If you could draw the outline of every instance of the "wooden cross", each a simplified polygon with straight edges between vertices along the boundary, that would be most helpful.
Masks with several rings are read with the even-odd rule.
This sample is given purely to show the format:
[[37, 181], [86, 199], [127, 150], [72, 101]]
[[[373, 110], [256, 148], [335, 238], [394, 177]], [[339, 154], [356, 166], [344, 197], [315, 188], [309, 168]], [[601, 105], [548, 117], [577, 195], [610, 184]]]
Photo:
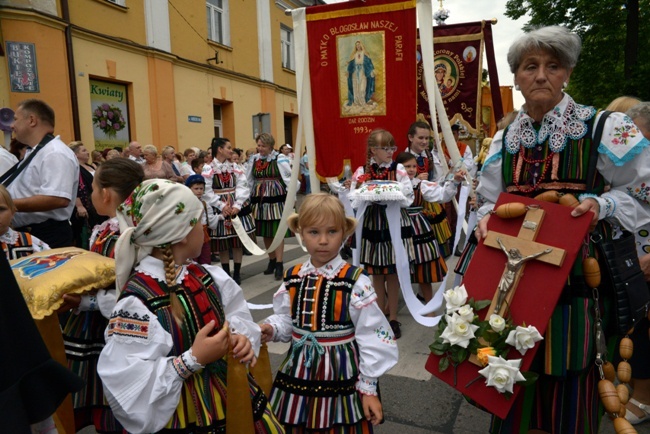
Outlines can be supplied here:
[[[513, 249], [517, 249], [523, 257], [532, 256], [551, 248], [551, 251], [533, 259], [561, 267], [567, 252], [559, 248], [535, 242], [541, 226], [545, 213], [543, 209], [535, 207], [529, 207], [525, 216], [521, 227], [517, 236], [515, 237], [505, 234], [489, 231], [483, 243], [490, 247], [501, 249], [499, 242], [500, 240], [508, 250]], [[496, 313], [502, 316], [508, 309], [517, 288], [518, 283], [522, 276], [526, 264], [523, 263], [515, 274], [514, 279], [498, 311], [495, 309], [499, 295], [499, 288], [495, 293], [494, 297], [486, 315], [486, 319], [489, 319], [491, 314]], [[508, 262], [504, 270], [504, 276], [508, 271]]]

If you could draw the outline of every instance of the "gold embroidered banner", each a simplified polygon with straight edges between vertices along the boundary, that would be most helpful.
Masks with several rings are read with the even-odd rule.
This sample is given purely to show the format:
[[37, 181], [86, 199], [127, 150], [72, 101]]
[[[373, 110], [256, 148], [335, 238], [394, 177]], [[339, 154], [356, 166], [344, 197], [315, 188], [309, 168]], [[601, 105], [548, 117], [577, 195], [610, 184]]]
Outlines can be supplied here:
[[[450, 123], [454, 123], [459, 120], [465, 124], [471, 133], [477, 134], [480, 128], [481, 99], [480, 88], [482, 69], [482, 56], [484, 44], [483, 22], [478, 22], [434, 27], [434, 74]], [[428, 103], [428, 95], [425, 89], [423, 78], [423, 64], [418, 39], [418, 61], [417, 70], [418, 102], [417, 113], [423, 115], [430, 122], [431, 116]]]
[[398, 139], [406, 137], [408, 128], [416, 116], [416, 62], [413, 54], [416, 48], [416, 1], [376, 0], [371, 3], [350, 2], [306, 8], [307, 36], [312, 107], [316, 153], [316, 172], [322, 178], [342, 175], [344, 162], [349, 160], [352, 170], [366, 162], [366, 140], [372, 129], [383, 128], [389, 131]]

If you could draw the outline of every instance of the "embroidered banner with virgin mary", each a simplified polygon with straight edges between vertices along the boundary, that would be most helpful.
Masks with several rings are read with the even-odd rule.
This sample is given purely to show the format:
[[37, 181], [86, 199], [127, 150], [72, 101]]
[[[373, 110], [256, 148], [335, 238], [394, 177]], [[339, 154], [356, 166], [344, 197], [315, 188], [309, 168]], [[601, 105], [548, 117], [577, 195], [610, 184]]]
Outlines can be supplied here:
[[361, 3], [357, 6], [345, 3], [306, 8], [305, 14], [309, 60], [306, 72], [311, 85], [311, 105], [316, 156], [316, 172], [321, 178], [339, 176], [343, 173], [344, 161], [348, 161], [353, 169], [366, 163], [366, 139], [372, 130], [378, 128], [388, 129], [397, 139], [406, 137], [408, 128], [416, 117], [416, 66], [415, 51], [416, 43], [415, 0], [375, 0], [372, 4]]

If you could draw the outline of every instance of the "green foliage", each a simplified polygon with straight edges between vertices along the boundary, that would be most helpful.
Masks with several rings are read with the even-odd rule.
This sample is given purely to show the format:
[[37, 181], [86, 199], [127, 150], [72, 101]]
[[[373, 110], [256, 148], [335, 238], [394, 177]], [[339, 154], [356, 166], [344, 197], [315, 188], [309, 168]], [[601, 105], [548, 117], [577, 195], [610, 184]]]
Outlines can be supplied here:
[[[615, 98], [624, 95], [634, 96], [644, 101], [650, 100], [650, 56], [650, 0], [508, 0], [506, 7], [506, 16], [516, 19], [528, 14], [530, 19], [524, 26], [525, 31], [541, 26], [552, 25], [563, 25], [575, 32], [582, 38], [583, 45], [580, 59], [571, 77], [567, 91], [578, 103], [604, 108]], [[638, 34], [629, 34], [628, 13], [638, 2]], [[629, 77], [625, 73], [626, 53], [628, 59], [636, 58], [635, 62], [629, 65]], [[633, 42], [638, 39], [637, 47]]]

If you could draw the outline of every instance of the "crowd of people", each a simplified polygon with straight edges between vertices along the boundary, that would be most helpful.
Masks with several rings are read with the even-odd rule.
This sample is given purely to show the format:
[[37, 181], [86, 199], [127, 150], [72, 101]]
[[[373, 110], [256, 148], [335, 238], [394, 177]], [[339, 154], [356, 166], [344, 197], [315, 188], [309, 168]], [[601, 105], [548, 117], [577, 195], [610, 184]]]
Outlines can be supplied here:
[[[460, 124], [451, 126], [462, 161], [452, 160], [451, 144], [434, 143], [429, 123], [414, 121], [400, 147], [390, 131], [376, 128], [367, 138], [367, 160], [346, 179], [330, 184], [329, 193], [310, 191], [308, 158], [295, 156], [287, 143], [277, 149], [273, 135], [261, 132], [255, 139], [256, 147], [244, 152], [225, 138], [214, 138], [206, 150], [163, 148], [131, 142], [126, 148], [89, 152], [82, 142], [63, 143], [54, 133], [54, 112], [45, 102], [33, 99], [22, 101], [15, 112], [13, 149], [0, 151], [0, 242], [8, 260], [53, 248], [75, 246], [115, 259], [116, 286], [78, 295], [66, 294], [58, 314], [70, 370], [84, 381], [43, 386], [73, 392], [75, 430], [93, 424], [98, 432], [226, 432], [227, 396], [243, 397], [252, 408], [251, 432], [264, 433], [367, 433], [384, 419], [377, 380], [398, 362], [397, 340], [403, 334], [397, 315], [402, 267], [419, 286], [422, 302], [429, 302], [448, 271], [445, 259], [452, 254], [456, 211], [448, 206], [467, 179], [476, 178], [476, 196], [470, 205], [478, 223], [468, 235], [457, 273], [461, 278], [479, 241], [487, 236], [487, 225], [500, 192], [533, 197], [547, 191], [575, 194], [579, 202], [572, 212], [576, 218], [591, 211], [591, 229], [610, 239], [627, 231], [636, 234], [640, 267], [650, 282], [650, 207], [647, 181], [650, 176], [650, 103], [627, 97], [613, 101], [606, 113], [574, 101], [565, 91], [580, 52], [580, 38], [561, 27], [545, 27], [523, 35], [509, 48], [508, 61], [525, 106], [505, 119], [476, 162], [469, 146], [459, 142]], [[612, 293], [604, 288], [597, 299], [586, 288], [583, 267], [575, 266], [552, 317], [566, 333], [545, 336], [532, 367], [540, 377], [518, 397], [506, 419], [493, 417], [490, 432], [597, 432], [602, 414], [598, 396], [599, 367], [595, 362], [596, 337], [590, 325], [601, 321], [609, 335], [615, 322]], [[254, 323], [241, 287], [243, 256], [259, 236], [269, 259], [264, 273], [281, 282], [273, 298], [273, 314], [259, 324]], [[648, 318], [643, 318], [630, 334], [636, 348], [631, 359], [633, 382], [625, 418], [635, 424], [650, 420], [650, 348]], [[292, 342], [270, 391], [264, 391], [257, 376], [247, 375], [242, 394], [229, 393], [229, 358], [254, 368], [265, 342]], [[276, 244], [291, 181], [291, 164], [300, 164], [305, 199]], [[379, 200], [358, 201], [363, 188], [384, 183], [399, 192], [399, 212]], [[305, 262], [285, 269], [283, 240], [298, 233], [310, 257]], [[24, 418], [39, 433], [54, 433], [61, 418], [46, 417], [56, 406], [50, 404]], [[593, 236], [585, 241], [582, 256], [594, 253]], [[356, 252], [348, 262], [339, 253], [350, 244]], [[60, 402], [61, 393], [52, 395], [52, 402]]]

